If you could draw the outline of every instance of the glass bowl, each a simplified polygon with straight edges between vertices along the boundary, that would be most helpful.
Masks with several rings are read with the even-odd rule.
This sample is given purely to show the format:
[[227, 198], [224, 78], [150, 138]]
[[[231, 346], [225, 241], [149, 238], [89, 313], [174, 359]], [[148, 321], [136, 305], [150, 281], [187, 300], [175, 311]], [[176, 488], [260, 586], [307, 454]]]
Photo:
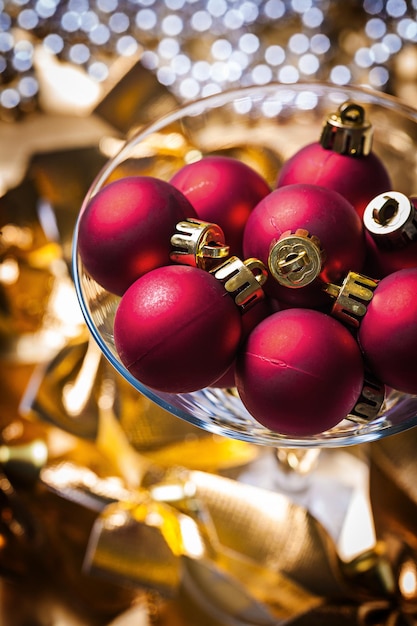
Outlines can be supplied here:
[[[344, 102], [351, 100], [363, 106], [373, 127], [373, 150], [383, 161], [389, 171], [394, 187], [408, 196], [417, 191], [414, 185], [417, 178], [417, 112], [392, 97], [364, 88], [343, 87], [313, 83], [298, 83], [293, 85], [273, 84], [243, 88], [218, 94], [184, 105], [147, 126], [131, 132], [120, 150], [111, 157], [92, 185], [81, 208], [82, 212], [92, 196], [110, 181], [129, 175], [149, 175], [169, 180], [178, 169], [187, 163], [209, 153], [222, 154], [239, 158], [261, 173], [273, 187], [281, 164], [297, 150], [308, 143], [319, 140], [323, 121]], [[77, 295], [88, 328], [104, 355], [119, 373], [141, 393], [174, 415], [212, 433], [266, 446], [299, 448], [347, 446], [372, 441], [417, 425], [417, 398], [393, 391], [388, 394], [377, 417], [368, 423], [359, 424], [344, 418], [335, 428], [317, 435], [306, 437], [283, 436], [260, 425], [246, 410], [234, 390], [207, 388], [193, 393], [173, 394], [158, 392], [148, 388], [133, 377], [120, 361], [113, 341], [113, 321], [119, 298], [106, 291], [87, 274], [77, 251], [77, 222], [73, 243], [73, 274]]]

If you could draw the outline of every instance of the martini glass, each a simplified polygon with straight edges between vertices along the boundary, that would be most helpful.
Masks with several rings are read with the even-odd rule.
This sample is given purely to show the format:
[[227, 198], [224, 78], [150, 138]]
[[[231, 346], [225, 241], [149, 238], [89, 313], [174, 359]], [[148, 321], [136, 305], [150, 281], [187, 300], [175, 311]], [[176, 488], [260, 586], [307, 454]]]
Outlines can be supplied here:
[[[209, 154], [221, 154], [241, 159], [258, 171], [273, 185], [283, 162], [300, 148], [319, 139], [323, 121], [345, 101], [354, 101], [365, 109], [373, 128], [373, 150], [382, 160], [390, 173], [394, 188], [411, 196], [417, 171], [417, 112], [394, 98], [365, 88], [344, 87], [315, 83], [298, 83], [293, 85], [273, 84], [243, 88], [214, 95], [185, 105], [144, 127], [132, 130], [121, 148], [113, 154], [90, 188], [81, 211], [98, 191], [111, 181], [130, 175], [148, 175], [167, 180], [185, 164]], [[212, 433], [284, 451], [284, 456], [294, 459], [294, 450], [307, 450], [357, 445], [403, 431], [417, 424], [417, 397], [391, 391], [386, 396], [378, 416], [361, 424], [346, 418], [329, 431], [306, 437], [282, 435], [259, 424], [246, 410], [234, 389], [206, 388], [192, 393], [176, 394], [159, 392], [145, 386], [131, 375], [119, 359], [113, 339], [113, 324], [119, 298], [105, 290], [90, 277], [83, 266], [77, 247], [78, 227], [77, 223], [73, 243], [73, 275], [79, 303], [92, 338], [112, 365], [135, 389], [172, 414]]]

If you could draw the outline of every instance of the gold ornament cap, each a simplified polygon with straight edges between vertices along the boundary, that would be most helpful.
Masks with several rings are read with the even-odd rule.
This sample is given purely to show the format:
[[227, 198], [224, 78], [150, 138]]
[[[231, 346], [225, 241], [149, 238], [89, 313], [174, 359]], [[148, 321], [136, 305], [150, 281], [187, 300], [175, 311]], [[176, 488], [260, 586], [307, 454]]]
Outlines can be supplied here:
[[367, 155], [371, 152], [373, 131], [371, 124], [366, 120], [364, 108], [358, 104], [351, 102], [345, 102], [340, 106], [336, 112], [329, 115], [323, 126], [320, 142], [322, 147], [340, 154], [352, 156], [363, 156]]
[[405, 194], [395, 191], [391, 191], [380, 194], [370, 201], [366, 207], [363, 216], [363, 222], [366, 229], [371, 235], [379, 247], [389, 249], [398, 249], [404, 247], [417, 239], [417, 213], [416, 208], [411, 200]]
[[358, 273], [350, 271], [340, 286], [330, 283], [325, 286], [325, 291], [330, 295], [336, 299], [331, 312], [333, 316], [337, 318], [351, 326], [358, 327], [367, 310], [367, 307], [372, 299], [375, 290], [379, 282], [370, 278]]
[[200, 268], [205, 270], [209, 270], [220, 261], [228, 257], [229, 253], [229, 246], [226, 245], [223, 231], [218, 225], [189, 217], [187, 220], [182, 221], [177, 224], [175, 232], [171, 238], [171, 244], [173, 248], [170, 254], [170, 259], [175, 262]]
[[268, 261], [269, 270], [276, 281], [283, 286], [296, 289], [306, 286], [313, 282], [320, 274], [325, 256], [318, 238], [304, 229], [297, 229], [295, 232], [287, 231], [282, 234], [278, 241], [272, 244], [269, 254]]
[[385, 386], [382, 382], [378, 380], [372, 372], [365, 371], [363, 387], [360, 395], [355, 405], [347, 417], [348, 420], [360, 424], [365, 424], [375, 419], [378, 415], [382, 407], [385, 397]]
[[227, 292], [231, 294], [234, 299], [236, 304], [244, 313], [258, 302], [264, 298], [264, 292], [262, 288], [267, 279], [268, 273], [264, 264], [259, 260], [254, 258], [250, 258], [244, 261], [233, 255], [223, 263], [214, 268], [211, 272], [224, 286]]

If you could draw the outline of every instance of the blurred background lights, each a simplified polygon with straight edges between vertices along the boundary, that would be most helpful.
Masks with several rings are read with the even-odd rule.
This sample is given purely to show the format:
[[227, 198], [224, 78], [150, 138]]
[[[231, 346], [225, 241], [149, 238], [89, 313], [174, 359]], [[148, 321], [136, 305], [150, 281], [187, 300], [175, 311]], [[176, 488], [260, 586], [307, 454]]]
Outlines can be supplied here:
[[291, 51], [297, 54], [301, 54], [306, 52], [309, 47], [309, 39], [305, 34], [301, 33], [293, 34], [289, 39], [288, 46]]
[[233, 49], [231, 44], [228, 40], [224, 39], [219, 39], [213, 43], [211, 47], [211, 53], [213, 57], [218, 60], [225, 60], [229, 58], [231, 54]]
[[264, 64], [261, 64], [254, 67], [251, 74], [254, 83], [259, 85], [266, 84], [272, 80], [273, 76], [272, 71], [270, 67]]
[[266, 17], [273, 20], [281, 18], [285, 14], [286, 10], [285, 3], [281, 0], [268, 0], [265, 5], [264, 9], [264, 13]]
[[331, 81], [338, 85], [345, 85], [349, 83], [351, 78], [351, 73], [348, 67], [343, 65], [337, 65], [331, 69], [330, 75]]
[[279, 65], [284, 62], [285, 58], [285, 52], [282, 46], [276, 45], [271, 45], [266, 48], [264, 57], [266, 62], [271, 66], [275, 66]]
[[[323, 80], [337, 85], [364, 84], [378, 90], [391, 89], [390, 72], [393, 67], [411, 81], [417, 66], [417, 0], [358, 0], [338, 4], [338, 11], [330, 0], [9, 0], [0, 0], [0, 116], [9, 117], [36, 108], [42, 84], [37, 75], [40, 65], [34, 66], [34, 50], [41, 47], [58, 61], [73, 64], [85, 72], [88, 79], [101, 85], [111, 78], [111, 67], [121, 56], [138, 60], [180, 100], [187, 100], [241, 85], [260, 84], [274, 80], [289, 84], [304, 80]], [[407, 98], [417, 91], [417, 87], [402, 91]], [[23, 77], [32, 81], [20, 82]]]
[[316, 74], [319, 68], [319, 61], [317, 57], [310, 53], [301, 56], [298, 64], [300, 71], [304, 74], [308, 75], [312, 75]]
[[286, 65], [279, 70], [278, 75], [278, 80], [283, 83], [288, 83], [288, 84], [297, 82], [299, 78], [299, 73], [296, 67], [290, 65]]
[[324, 16], [322, 11], [318, 7], [313, 7], [305, 12], [302, 16], [302, 20], [305, 26], [312, 28], [316, 28], [320, 26], [324, 20]]
[[150, 9], [142, 9], [137, 12], [136, 17], [136, 24], [139, 29], [146, 30], [150, 30], [154, 28], [157, 20], [156, 15], [154, 11]]
[[129, 17], [124, 13], [119, 11], [112, 14], [109, 18], [109, 26], [111, 30], [115, 33], [122, 33], [129, 29], [130, 22]]

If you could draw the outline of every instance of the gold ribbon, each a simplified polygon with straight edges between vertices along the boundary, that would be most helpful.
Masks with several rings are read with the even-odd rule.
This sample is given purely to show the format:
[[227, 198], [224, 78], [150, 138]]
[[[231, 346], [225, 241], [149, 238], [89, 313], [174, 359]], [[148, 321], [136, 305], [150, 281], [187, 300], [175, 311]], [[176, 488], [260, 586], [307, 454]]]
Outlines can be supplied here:
[[[211, 616], [220, 623], [220, 615], [237, 616], [244, 623], [277, 623], [276, 619], [299, 625], [308, 618], [319, 622], [336, 615], [349, 624], [399, 626], [415, 619], [414, 598], [404, 595], [404, 581], [411, 580], [417, 545], [417, 493], [413, 460], [415, 445], [413, 431], [400, 438], [392, 437], [369, 447], [371, 466], [370, 493], [379, 543], [374, 550], [347, 564], [340, 560], [333, 538], [309, 512], [281, 494], [241, 484], [226, 474], [254, 460], [260, 452], [258, 447], [214, 436], [175, 418], [133, 390], [102, 358], [95, 345], [84, 333], [67, 343], [48, 364], [38, 366], [29, 384], [22, 405], [30, 417], [77, 436], [75, 448], [58, 460], [51, 459], [41, 472], [41, 483], [60, 496], [97, 513], [85, 552], [84, 568], [88, 575], [105, 575], [117, 584], [148, 588], [168, 598], [186, 586], [186, 596], [215, 613]], [[81, 442], [89, 442], [109, 464], [100, 465], [98, 474], [87, 454], [80, 457]]]

